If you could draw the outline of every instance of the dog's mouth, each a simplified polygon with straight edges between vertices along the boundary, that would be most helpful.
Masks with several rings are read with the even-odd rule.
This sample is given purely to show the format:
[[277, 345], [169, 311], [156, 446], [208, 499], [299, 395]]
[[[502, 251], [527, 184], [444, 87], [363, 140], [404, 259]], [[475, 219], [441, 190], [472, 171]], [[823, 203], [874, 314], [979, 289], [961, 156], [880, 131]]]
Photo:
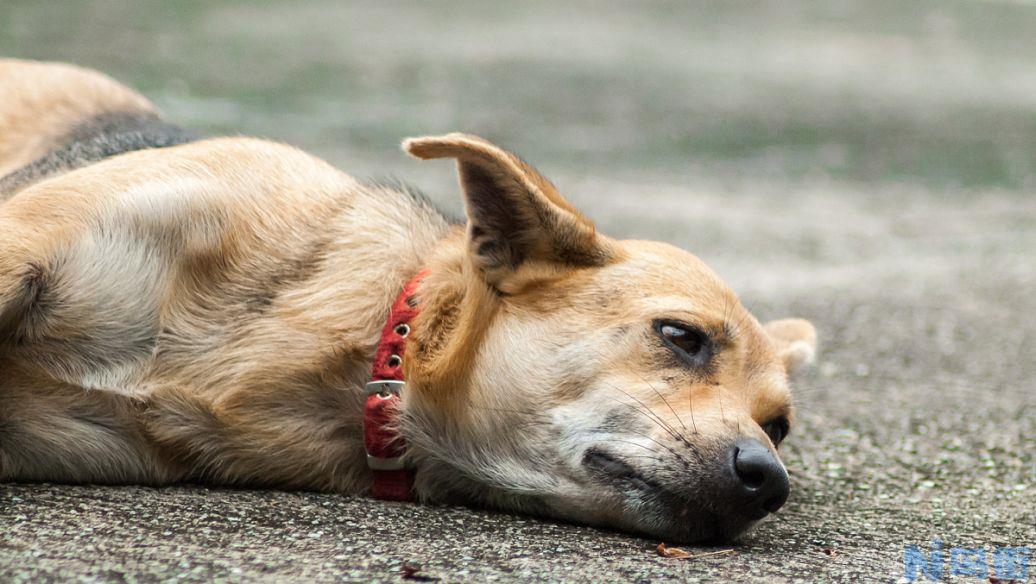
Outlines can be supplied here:
[[583, 455], [583, 464], [594, 476], [616, 486], [629, 486], [644, 491], [663, 491], [662, 486], [628, 463], [601, 449], [591, 448]]
[[[636, 524], [635, 530], [654, 536], [661, 536], [684, 543], [728, 543], [736, 540], [756, 523], [756, 519], [749, 520], [740, 512], [726, 513], [720, 511], [726, 507], [721, 493], [714, 493], [703, 485], [672, 486], [652, 476], [649, 471], [637, 467], [605, 449], [593, 447], [584, 452], [582, 464], [594, 480], [612, 488], [623, 501], [635, 501], [635, 505], [629, 505], [632, 522]], [[690, 492], [703, 490], [710, 492]]]

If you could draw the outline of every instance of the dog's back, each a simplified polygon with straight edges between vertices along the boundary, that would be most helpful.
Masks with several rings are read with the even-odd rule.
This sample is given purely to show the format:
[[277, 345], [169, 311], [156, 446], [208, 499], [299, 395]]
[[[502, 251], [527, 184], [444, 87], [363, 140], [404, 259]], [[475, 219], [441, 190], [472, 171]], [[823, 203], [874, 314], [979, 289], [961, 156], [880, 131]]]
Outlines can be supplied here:
[[733, 292], [697, 257], [662, 243], [618, 240], [602, 235], [546, 178], [514, 155], [476, 136], [453, 134], [407, 140], [403, 147], [417, 158], [457, 160], [468, 224], [452, 226], [419, 197], [361, 182], [295, 148], [251, 138], [193, 140], [160, 120], [146, 101], [102, 76], [63, 66], [7, 63], [0, 112], [0, 158], [18, 192], [0, 203], [0, 479], [163, 484], [176, 479], [363, 493], [374, 479], [364, 450], [363, 389], [389, 308], [406, 282], [423, 273], [412, 303], [421, 311], [405, 329], [385, 328], [408, 340], [406, 353], [393, 355], [408, 387], [394, 417], [416, 473], [417, 498], [477, 502], [688, 540], [736, 537], [787, 500], [789, 481], [775, 450], [790, 429], [792, 409], [786, 372], [813, 355], [816, 334], [809, 322], [793, 319], [762, 324], [744, 309]]
[[[386, 186], [361, 183], [296, 148], [250, 138], [197, 139], [163, 120], [147, 100], [100, 73], [60, 64], [0, 60], [0, 338], [0, 478], [110, 482], [163, 482], [174, 478], [230, 476], [208, 465], [219, 445], [236, 452], [237, 474], [252, 474], [262, 483], [342, 489], [356, 480], [363, 463], [344, 465], [343, 473], [329, 473], [312, 464], [311, 452], [322, 449], [306, 430], [317, 423], [310, 411], [325, 412], [327, 441], [321, 452], [336, 466], [355, 454], [340, 428], [358, 413], [358, 391], [369, 373], [369, 358], [390, 299], [447, 224], [426, 202]], [[166, 456], [155, 458], [157, 440]]]
[[0, 201], [47, 177], [66, 172], [125, 152], [183, 144], [195, 138], [192, 134], [163, 120], [147, 99], [101, 73], [65, 64], [2, 59], [0, 63]]

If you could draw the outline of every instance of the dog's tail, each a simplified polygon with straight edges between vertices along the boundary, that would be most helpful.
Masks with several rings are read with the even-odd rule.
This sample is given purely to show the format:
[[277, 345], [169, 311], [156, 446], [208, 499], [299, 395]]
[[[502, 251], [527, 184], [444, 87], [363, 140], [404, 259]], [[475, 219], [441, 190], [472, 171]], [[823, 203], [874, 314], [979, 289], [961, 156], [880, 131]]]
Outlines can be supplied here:
[[173, 145], [190, 141], [192, 136], [178, 127], [163, 122], [154, 106], [144, 97], [101, 73], [66, 64], [0, 59], [0, 202], [37, 181], [128, 151]]

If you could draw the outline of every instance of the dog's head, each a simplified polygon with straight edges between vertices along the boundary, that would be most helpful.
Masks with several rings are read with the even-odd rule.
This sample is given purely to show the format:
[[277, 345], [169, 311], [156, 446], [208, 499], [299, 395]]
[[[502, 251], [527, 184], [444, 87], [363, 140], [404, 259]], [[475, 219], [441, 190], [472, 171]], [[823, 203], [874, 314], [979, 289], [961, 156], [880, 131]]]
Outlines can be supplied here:
[[466, 202], [467, 228], [438, 250], [420, 293], [423, 310], [415, 323], [405, 365], [409, 386], [401, 424], [420, 464], [418, 490], [427, 497], [468, 501], [637, 531], [679, 541], [735, 538], [786, 501], [790, 487], [777, 448], [789, 431], [792, 411], [787, 372], [813, 356], [816, 333], [806, 320], [781, 320], [762, 325], [748, 313], [731, 290], [695, 256], [664, 243], [614, 240], [597, 233], [593, 224], [562, 198], [553, 185], [513, 155], [471, 135], [455, 135], [407, 140], [405, 149], [419, 158], [456, 158]]

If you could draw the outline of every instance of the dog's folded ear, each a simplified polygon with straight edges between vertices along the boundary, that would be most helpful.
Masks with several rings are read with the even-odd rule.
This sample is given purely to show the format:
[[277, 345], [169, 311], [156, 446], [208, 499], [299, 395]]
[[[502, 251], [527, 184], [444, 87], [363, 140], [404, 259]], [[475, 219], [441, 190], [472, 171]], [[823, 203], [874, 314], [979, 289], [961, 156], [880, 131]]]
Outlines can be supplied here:
[[443, 136], [414, 138], [404, 141], [403, 148], [420, 159], [453, 158], [457, 160], [460, 182], [464, 192], [468, 222], [469, 254], [487, 282], [497, 288], [507, 292], [507, 279], [521, 268], [534, 267], [549, 270], [600, 265], [607, 262], [611, 255], [608, 244], [596, 232], [595, 225], [565, 200], [550, 182], [516, 156], [476, 136], [454, 133]]
[[778, 353], [788, 373], [793, 373], [811, 364], [814, 360], [817, 347], [816, 329], [808, 320], [793, 318], [787, 318], [768, 322], [764, 325], [764, 329], [777, 347]]

